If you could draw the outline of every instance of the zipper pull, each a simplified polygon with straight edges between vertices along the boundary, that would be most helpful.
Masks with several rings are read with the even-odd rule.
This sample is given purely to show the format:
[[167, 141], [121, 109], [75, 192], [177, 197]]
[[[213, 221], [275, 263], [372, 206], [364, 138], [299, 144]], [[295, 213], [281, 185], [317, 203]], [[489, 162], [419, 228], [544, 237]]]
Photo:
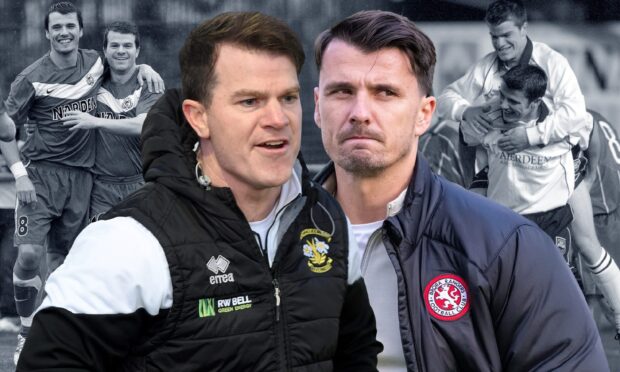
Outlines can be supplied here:
[[276, 302], [276, 321], [279, 321], [280, 319], [280, 288], [279, 288], [277, 279], [273, 279], [274, 290], [275, 290], [274, 294]]

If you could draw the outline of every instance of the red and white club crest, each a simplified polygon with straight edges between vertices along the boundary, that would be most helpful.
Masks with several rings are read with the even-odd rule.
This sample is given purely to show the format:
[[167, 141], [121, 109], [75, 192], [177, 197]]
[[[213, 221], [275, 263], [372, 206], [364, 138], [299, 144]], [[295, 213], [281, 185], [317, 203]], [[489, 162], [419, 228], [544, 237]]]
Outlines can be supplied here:
[[467, 286], [462, 278], [453, 274], [443, 274], [432, 279], [427, 285], [424, 292], [424, 300], [427, 309], [432, 316], [440, 320], [449, 321], [457, 320], [467, 313], [469, 306], [469, 298]]

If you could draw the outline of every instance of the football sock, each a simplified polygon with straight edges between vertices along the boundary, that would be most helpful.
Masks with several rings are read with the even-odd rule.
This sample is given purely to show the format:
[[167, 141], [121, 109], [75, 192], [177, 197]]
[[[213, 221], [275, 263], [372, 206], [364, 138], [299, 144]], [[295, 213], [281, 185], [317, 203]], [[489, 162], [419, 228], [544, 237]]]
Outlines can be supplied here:
[[32, 319], [36, 304], [37, 295], [41, 288], [42, 282], [37, 269], [34, 273], [34, 276], [26, 279], [20, 278], [14, 273], [13, 278], [14, 294], [17, 312], [20, 317], [22, 326], [26, 328], [30, 327], [32, 323]]
[[587, 265], [593, 275], [600, 290], [611, 306], [614, 310], [614, 315], [616, 326], [616, 330], [620, 332], [620, 270], [615, 262], [604, 248], [602, 246], [602, 251], [601, 256], [594, 265]]

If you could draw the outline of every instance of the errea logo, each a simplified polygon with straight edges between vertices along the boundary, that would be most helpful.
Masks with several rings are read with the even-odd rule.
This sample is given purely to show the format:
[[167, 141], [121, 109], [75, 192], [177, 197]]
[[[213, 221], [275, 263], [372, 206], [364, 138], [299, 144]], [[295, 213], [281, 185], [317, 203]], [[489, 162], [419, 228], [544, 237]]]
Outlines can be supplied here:
[[[216, 259], [213, 255], [205, 266], [216, 275], [213, 275], [209, 277], [210, 284], [219, 284], [231, 282], [235, 282], [234, 277], [232, 273], [225, 274], [230, 264], [230, 261], [221, 255], [219, 255]], [[219, 276], [218, 273], [222, 273]]]

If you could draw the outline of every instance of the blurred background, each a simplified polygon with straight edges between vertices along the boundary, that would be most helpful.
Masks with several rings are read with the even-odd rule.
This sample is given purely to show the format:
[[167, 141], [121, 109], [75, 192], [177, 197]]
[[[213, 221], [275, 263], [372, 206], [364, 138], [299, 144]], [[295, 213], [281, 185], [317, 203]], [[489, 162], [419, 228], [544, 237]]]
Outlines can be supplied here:
[[[461, 76], [472, 63], [492, 49], [487, 29], [482, 19], [489, 1], [479, 0], [266, 0], [208, 0], [196, 1], [172, 0], [74, 0], [75, 4], [81, 8], [84, 21], [84, 35], [80, 47], [100, 50], [102, 46], [102, 32], [106, 24], [118, 20], [131, 20], [137, 24], [141, 32], [142, 44], [139, 62], [150, 64], [162, 75], [168, 87], [179, 87], [178, 51], [189, 31], [203, 20], [224, 11], [257, 10], [285, 19], [303, 38], [307, 59], [301, 78], [304, 113], [304, 137], [302, 150], [307, 161], [314, 169], [327, 161], [312, 117], [313, 105], [312, 90], [317, 80], [317, 72], [313, 62], [312, 44], [318, 33], [353, 12], [364, 9], [383, 9], [403, 14], [416, 22], [429, 35], [436, 45], [438, 57], [434, 86], [436, 95], [449, 83]], [[600, 111], [611, 121], [620, 120], [620, 5], [619, 0], [560, 0], [532, 1], [525, 0], [529, 15], [529, 33], [532, 39], [545, 42], [566, 56], [579, 79], [588, 107]], [[43, 19], [52, 0], [0, 0], [0, 53], [2, 60], [0, 71], [0, 92], [5, 98], [12, 81], [20, 71], [49, 50], [49, 42], [44, 38]]]

